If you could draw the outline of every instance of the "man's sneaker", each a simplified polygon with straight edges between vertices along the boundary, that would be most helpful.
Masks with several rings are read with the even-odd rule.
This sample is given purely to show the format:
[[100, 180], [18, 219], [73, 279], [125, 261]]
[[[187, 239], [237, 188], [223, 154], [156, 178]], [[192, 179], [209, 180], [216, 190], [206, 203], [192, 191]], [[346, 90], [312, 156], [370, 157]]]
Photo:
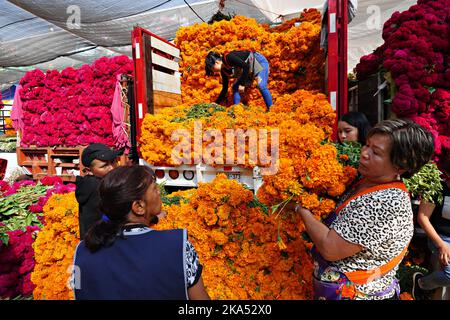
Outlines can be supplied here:
[[424, 277], [424, 274], [420, 272], [415, 272], [412, 279], [413, 281], [412, 291], [412, 295], [415, 300], [430, 300], [431, 298], [431, 293], [435, 290], [425, 290], [421, 288], [420, 289], [419, 280], [420, 278]]

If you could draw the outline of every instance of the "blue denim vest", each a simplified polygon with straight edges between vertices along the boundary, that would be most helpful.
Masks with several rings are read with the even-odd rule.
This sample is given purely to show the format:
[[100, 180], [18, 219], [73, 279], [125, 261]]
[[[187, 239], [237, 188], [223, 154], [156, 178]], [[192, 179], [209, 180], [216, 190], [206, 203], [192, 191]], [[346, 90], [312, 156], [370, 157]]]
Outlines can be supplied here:
[[79, 244], [74, 255], [75, 299], [108, 300], [136, 300], [140, 299], [181, 300], [188, 300], [185, 270], [187, 231], [183, 229], [156, 231], [148, 228], [144, 228], [137, 232], [129, 233], [125, 232], [125, 238], [118, 237], [111, 247], [103, 248], [92, 254], [86, 247], [83, 240]]

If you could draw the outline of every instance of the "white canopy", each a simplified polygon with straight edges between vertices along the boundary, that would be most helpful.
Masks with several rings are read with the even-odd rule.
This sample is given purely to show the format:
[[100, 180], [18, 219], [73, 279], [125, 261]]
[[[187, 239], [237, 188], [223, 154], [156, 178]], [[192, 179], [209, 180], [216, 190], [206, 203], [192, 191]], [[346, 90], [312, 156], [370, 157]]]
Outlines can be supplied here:
[[[79, 67], [83, 64], [92, 62], [102, 56], [109, 56], [121, 54], [131, 55], [131, 31], [134, 25], [138, 25], [168, 40], [173, 40], [179, 27], [210, 20], [221, 9], [221, 13], [243, 15], [254, 18], [259, 22], [272, 24], [296, 17], [306, 8], [315, 8], [322, 10], [325, 0], [142, 0], [138, 1], [106, 0], [79, 0], [75, 1], [61, 0], [57, 1], [45, 0], [0, 0], [0, 84], [2, 89], [18, 81], [27, 71], [35, 68], [60, 70], [68, 66]], [[348, 37], [348, 67], [351, 71], [361, 56], [371, 52], [382, 43], [381, 34], [383, 23], [396, 11], [402, 11], [407, 9], [417, 1], [411, 0], [359, 0], [356, 16], [349, 26]]]

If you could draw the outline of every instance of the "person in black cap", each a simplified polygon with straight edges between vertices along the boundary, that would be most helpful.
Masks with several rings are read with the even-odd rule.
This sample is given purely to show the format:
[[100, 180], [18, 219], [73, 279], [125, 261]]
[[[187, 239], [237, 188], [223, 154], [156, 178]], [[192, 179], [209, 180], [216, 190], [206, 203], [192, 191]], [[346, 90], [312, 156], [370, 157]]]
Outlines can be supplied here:
[[102, 178], [116, 166], [116, 158], [123, 153], [122, 151], [110, 149], [108, 146], [100, 143], [92, 143], [83, 150], [81, 160], [84, 167], [83, 172], [85, 176], [77, 176], [75, 184], [76, 184], [75, 196], [79, 204], [79, 223], [80, 239], [83, 239], [90, 227], [98, 221], [102, 219], [102, 214], [98, 208], [99, 199], [98, 192], [98, 187]]

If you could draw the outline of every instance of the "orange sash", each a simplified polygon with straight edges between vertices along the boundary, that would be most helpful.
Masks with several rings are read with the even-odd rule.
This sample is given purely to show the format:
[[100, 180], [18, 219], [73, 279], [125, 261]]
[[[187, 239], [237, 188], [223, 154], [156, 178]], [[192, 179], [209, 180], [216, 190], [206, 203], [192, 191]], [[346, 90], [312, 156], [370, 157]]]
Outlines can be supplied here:
[[[356, 284], [361, 285], [365, 284], [376, 278], [382, 277], [384, 275], [394, 268], [403, 258], [406, 254], [409, 243], [408, 244], [399, 255], [395, 257], [383, 266], [374, 269], [368, 270], [358, 270], [350, 272], [345, 273], [349, 280]], [[343, 202], [340, 206], [336, 208], [336, 215], [352, 200], [367, 193], [390, 188], [397, 188], [409, 193], [404, 183], [399, 181], [399, 182], [388, 183], [370, 187], [353, 195]], [[355, 187], [361, 183], [365, 179], [361, 179]]]

